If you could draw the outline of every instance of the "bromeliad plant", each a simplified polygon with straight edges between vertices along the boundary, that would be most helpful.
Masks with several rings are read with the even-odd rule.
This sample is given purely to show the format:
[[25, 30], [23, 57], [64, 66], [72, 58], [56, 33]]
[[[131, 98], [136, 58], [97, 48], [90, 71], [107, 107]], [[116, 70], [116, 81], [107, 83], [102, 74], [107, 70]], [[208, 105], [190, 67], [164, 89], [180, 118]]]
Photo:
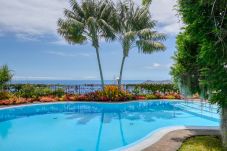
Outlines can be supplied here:
[[132, 94], [128, 93], [128, 92], [123, 90], [119, 90], [117, 86], [106, 86], [104, 89], [104, 91], [100, 91], [99, 93], [99, 97], [100, 95], [101, 97], [106, 99], [110, 101], [125, 101], [133, 99], [133, 98]]
[[117, 86], [105, 86], [103, 91], [98, 91], [89, 93], [82, 96], [82, 97], [80, 96], [79, 100], [84, 101], [93, 101], [110, 102], [116, 102], [132, 100], [135, 98], [132, 94], [127, 92], [127, 91], [120, 90], [120, 92]]

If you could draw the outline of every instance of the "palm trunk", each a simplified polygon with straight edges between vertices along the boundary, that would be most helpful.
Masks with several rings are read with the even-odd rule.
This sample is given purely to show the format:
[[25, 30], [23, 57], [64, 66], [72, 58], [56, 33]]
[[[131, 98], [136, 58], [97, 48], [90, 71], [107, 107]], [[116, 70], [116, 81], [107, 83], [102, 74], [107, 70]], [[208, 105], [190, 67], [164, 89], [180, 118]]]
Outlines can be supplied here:
[[227, 149], [227, 106], [223, 107], [222, 106], [221, 121], [221, 132], [223, 145], [226, 151]]
[[104, 82], [102, 70], [100, 58], [99, 51], [98, 47], [96, 47], [96, 52], [98, 63], [101, 80], [102, 88], [104, 91]]
[[118, 89], [121, 90], [121, 86], [122, 78], [123, 70], [126, 57], [125, 54], [122, 59], [121, 67], [120, 71], [120, 75], [118, 85]]

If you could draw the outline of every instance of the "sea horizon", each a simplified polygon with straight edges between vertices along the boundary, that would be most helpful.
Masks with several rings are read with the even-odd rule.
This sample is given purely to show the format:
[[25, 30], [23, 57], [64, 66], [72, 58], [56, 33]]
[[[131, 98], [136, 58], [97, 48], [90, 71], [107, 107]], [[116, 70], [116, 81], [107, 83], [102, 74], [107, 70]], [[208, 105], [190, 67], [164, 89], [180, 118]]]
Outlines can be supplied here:
[[[101, 84], [101, 81], [99, 80], [17, 80], [15, 79], [10, 82], [12, 84], [55, 84], [70, 85], [74, 85], [91, 84]], [[162, 82], [171, 81], [169, 80], [122, 80], [122, 84], [139, 84], [147, 82]], [[105, 84], [117, 84], [117, 81], [115, 80], [105, 80]]]

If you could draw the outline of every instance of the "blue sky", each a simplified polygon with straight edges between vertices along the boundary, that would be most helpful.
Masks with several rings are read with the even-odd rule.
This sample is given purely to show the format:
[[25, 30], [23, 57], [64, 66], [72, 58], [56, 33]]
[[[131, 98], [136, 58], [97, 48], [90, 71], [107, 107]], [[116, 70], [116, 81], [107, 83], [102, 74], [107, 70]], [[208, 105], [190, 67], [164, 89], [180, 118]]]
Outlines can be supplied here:
[[[51, 79], [56, 80], [60, 79], [73, 80], [95, 80], [99, 79], [99, 75], [95, 51], [89, 42], [84, 45], [69, 45], [56, 33], [56, 22], [58, 18], [62, 16], [63, 8], [68, 8], [68, 2], [64, 0], [53, 0], [49, 1], [41, 0], [18, 0], [10, 1], [0, 0], [0, 65], [4, 64], [8, 64], [13, 71], [14, 75], [14, 79], [26, 79], [31, 80], [36, 79], [40, 80], [45, 79], [49, 80]], [[164, 52], [155, 53], [150, 55], [139, 54], [137, 48], [131, 51], [125, 65], [125, 68], [123, 78], [126, 80], [166, 80], [171, 78], [169, 74], [170, 67], [173, 62], [171, 58], [175, 50], [175, 38], [179, 31], [181, 25], [173, 7], [176, 3], [176, 0], [153, 0], [151, 10], [153, 18], [158, 22], [156, 30], [167, 34], [167, 39], [165, 43], [167, 50]], [[114, 76], [118, 76], [122, 54], [121, 46], [118, 41], [116, 41], [111, 43], [101, 42], [101, 58], [105, 79], [112, 80]]]

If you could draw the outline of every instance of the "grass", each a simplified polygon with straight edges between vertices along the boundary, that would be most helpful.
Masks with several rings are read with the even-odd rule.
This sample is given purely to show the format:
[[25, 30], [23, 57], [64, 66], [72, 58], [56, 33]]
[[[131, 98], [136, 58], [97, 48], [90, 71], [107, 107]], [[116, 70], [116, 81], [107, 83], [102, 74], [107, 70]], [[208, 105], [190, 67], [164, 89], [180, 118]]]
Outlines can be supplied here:
[[215, 136], [195, 136], [197, 137], [193, 137], [188, 139], [184, 142], [179, 150], [180, 151], [224, 151], [224, 149], [222, 147], [222, 143], [220, 138]]

